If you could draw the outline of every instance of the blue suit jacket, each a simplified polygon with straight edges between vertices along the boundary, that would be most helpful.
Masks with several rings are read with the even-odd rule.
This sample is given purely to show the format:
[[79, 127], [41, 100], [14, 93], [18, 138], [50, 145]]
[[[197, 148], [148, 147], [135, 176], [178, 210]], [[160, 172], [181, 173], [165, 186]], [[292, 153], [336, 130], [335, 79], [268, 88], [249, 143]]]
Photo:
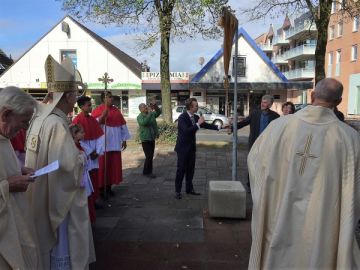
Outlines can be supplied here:
[[[197, 125], [193, 125], [189, 115], [186, 111], [179, 116], [178, 121], [178, 131], [177, 140], [175, 148], [175, 151], [179, 153], [187, 153], [192, 151], [195, 152], [196, 150], [196, 131], [198, 130], [198, 126]], [[200, 127], [202, 128], [214, 130], [218, 130], [218, 126], [210, 124], [204, 122]], [[194, 115], [194, 119], [196, 124], [198, 121], [199, 117], [198, 115]]]

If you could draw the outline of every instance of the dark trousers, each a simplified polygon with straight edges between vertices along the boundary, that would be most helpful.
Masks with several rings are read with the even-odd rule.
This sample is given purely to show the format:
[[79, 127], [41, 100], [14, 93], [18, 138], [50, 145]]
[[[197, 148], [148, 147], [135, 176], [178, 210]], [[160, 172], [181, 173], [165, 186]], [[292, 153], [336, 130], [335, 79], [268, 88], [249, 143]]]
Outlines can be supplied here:
[[144, 164], [143, 173], [144, 175], [151, 174], [152, 174], [153, 166], [153, 159], [155, 147], [155, 141], [144, 141], [143, 143], [142, 141], [142, 146], [145, 156], [145, 160]]
[[194, 174], [195, 166], [195, 162], [196, 158], [195, 151], [191, 151], [187, 153], [183, 153], [179, 152], [177, 154], [177, 169], [175, 183], [175, 191], [179, 193], [181, 192], [183, 178], [184, 178], [185, 175], [186, 183], [186, 192], [189, 192], [193, 190], [193, 184], [192, 182]]

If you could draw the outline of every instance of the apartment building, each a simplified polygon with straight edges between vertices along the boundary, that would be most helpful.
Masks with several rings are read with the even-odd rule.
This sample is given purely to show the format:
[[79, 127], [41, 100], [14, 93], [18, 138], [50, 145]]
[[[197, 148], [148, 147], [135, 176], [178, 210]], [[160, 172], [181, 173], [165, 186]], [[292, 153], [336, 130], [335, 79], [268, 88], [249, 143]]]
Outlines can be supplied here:
[[[269, 32], [256, 39], [260, 48], [264, 48], [265, 45], [271, 45], [272, 50], [270, 53], [268, 47], [265, 52], [272, 55], [269, 57], [272, 61], [285, 76], [290, 81], [314, 81], [315, 71], [315, 54], [317, 31], [316, 27], [311, 18], [310, 13], [306, 13], [292, 20], [286, 15], [283, 23], [281, 27], [271, 32], [274, 26], [271, 26]], [[288, 90], [286, 98], [294, 103], [307, 103], [309, 99], [309, 94], [312, 89], [300, 91], [296, 90]]]
[[352, 18], [341, 15], [341, 6], [340, 2], [333, 2], [332, 9], [333, 14], [330, 20], [328, 31], [328, 39], [325, 62], [326, 76], [335, 78], [343, 83], [344, 88], [343, 101], [338, 107], [344, 114], [348, 118], [360, 118], [360, 66], [359, 62], [360, 38], [360, 19], [359, 15]]
[[[329, 24], [328, 33], [328, 39], [325, 67], [327, 77], [332, 77], [342, 82], [344, 86], [343, 100], [338, 109], [343, 112], [347, 118], [360, 118], [360, 64], [359, 66], [360, 35], [359, 31], [360, 25], [360, 20], [359, 15], [353, 18], [345, 17], [341, 14], [341, 2], [334, 1], [332, 5], [332, 16]], [[317, 28], [311, 17], [310, 13], [306, 13], [292, 20], [286, 15], [282, 26], [271, 35], [271, 32], [262, 35], [255, 39], [261, 49], [265, 47], [268, 57], [270, 53], [268, 46], [271, 45], [272, 49], [271, 60], [285, 76], [290, 81], [314, 81], [315, 73], [315, 52], [317, 40]], [[302, 92], [288, 90], [288, 100], [297, 103], [308, 103], [311, 89]]]

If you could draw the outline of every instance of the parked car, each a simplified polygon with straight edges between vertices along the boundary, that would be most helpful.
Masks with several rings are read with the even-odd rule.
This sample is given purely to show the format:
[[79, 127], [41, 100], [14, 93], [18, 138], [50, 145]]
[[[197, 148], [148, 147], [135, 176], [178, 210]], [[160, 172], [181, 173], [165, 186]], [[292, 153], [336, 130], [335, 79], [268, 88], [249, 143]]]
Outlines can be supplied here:
[[[199, 106], [199, 108], [197, 114], [198, 115], [202, 114], [205, 120], [205, 122], [216, 125], [220, 127], [224, 125], [228, 125], [229, 123], [229, 119], [224, 115], [215, 113], [205, 107]], [[177, 122], [179, 116], [182, 112], [186, 111], [186, 107], [183, 105], [179, 106], [174, 107], [172, 112], [173, 118], [173, 122]]]
[[296, 112], [306, 107], [308, 104], [294, 104], [295, 108], [295, 112]]

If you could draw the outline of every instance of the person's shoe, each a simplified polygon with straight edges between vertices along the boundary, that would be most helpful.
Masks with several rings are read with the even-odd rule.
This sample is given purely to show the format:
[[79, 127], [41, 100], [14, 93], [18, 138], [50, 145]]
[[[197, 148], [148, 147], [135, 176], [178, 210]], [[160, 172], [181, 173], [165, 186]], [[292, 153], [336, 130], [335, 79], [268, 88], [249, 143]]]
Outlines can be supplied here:
[[177, 199], [181, 199], [182, 197], [181, 193], [177, 192], [175, 192], [175, 198]]
[[190, 195], [202, 195], [200, 193], [196, 192], [193, 190], [185, 192]]
[[107, 186], [107, 187], [106, 191], [108, 196], [113, 197], [116, 195], [115, 193], [111, 188], [111, 186]]
[[98, 200], [97, 201], [96, 200], [94, 204], [95, 208], [96, 209], [104, 209], [104, 203], [102, 201]]
[[151, 179], [157, 178], [156, 177], [156, 175], [151, 173], [152, 174], [146, 174], [145, 176]]

